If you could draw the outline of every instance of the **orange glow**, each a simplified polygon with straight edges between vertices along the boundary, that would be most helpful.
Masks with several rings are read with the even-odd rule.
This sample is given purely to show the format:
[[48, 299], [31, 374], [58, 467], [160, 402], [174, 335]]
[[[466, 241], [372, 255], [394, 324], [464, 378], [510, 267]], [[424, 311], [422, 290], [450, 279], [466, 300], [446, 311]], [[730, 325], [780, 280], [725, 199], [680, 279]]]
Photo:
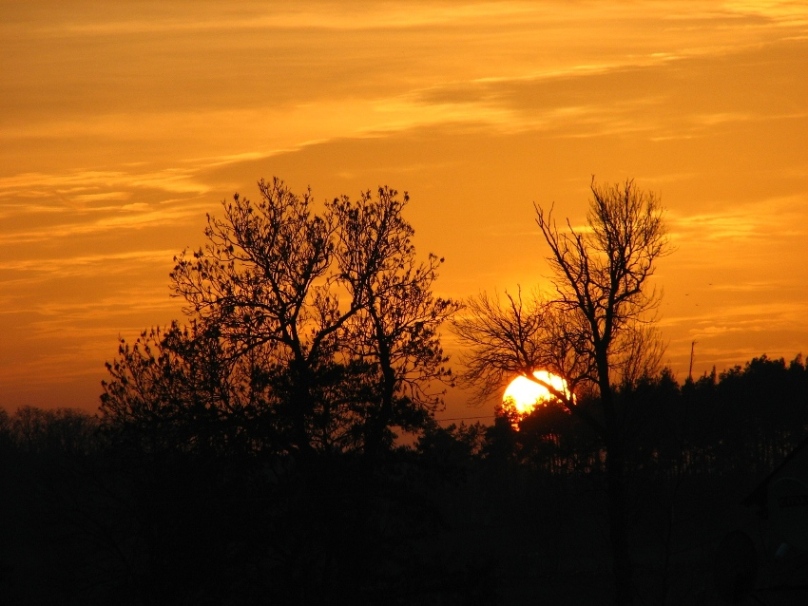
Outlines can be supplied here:
[[[688, 373], [692, 341], [696, 341], [694, 374], [725, 369], [760, 355], [789, 358], [808, 349], [808, 268], [803, 253], [808, 234], [808, 77], [808, 9], [805, 2], [734, 0], [723, 2], [590, 3], [458, 0], [452, 3], [311, 1], [301, 8], [291, 3], [222, 2], [106, 3], [102, 12], [91, 3], [4, 2], [0, 30], [0, 225], [0, 407], [97, 408], [105, 362], [115, 355], [119, 336], [132, 340], [145, 328], [183, 317], [179, 300], [170, 298], [166, 281], [175, 253], [202, 245], [206, 213], [221, 215], [220, 202], [236, 193], [255, 199], [257, 179], [279, 176], [298, 194], [310, 186], [316, 202], [388, 185], [412, 196], [405, 217], [415, 227], [417, 251], [446, 257], [435, 294], [460, 299], [482, 292], [549, 287], [545, 248], [536, 232], [532, 204], [555, 205], [559, 225], [584, 223], [591, 175], [604, 185], [635, 177], [638, 187], [660, 194], [675, 253], [660, 261], [653, 286], [664, 290], [658, 325], [668, 347], [663, 362], [682, 380]], [[447, 416], [466, 417], [470, 393], [452, 387], [446, 394]], [[445, 345], [454, 367], [462, 354], [447, 337]]]
[[564, 394], [568, 397], [572, 395], [568, 388], [567, 382], [564, 378], [544, 370], [538, 370], [533, 373], [539, 382], [532, 380], [525, 376], [519, 376], [512, 380], [506, 389], [503, 398], [503, 407], [515, 411], [520, 416], [525, 416], [537, 407], [557, 398], [543, 383], [547, 384], [555, 390]]

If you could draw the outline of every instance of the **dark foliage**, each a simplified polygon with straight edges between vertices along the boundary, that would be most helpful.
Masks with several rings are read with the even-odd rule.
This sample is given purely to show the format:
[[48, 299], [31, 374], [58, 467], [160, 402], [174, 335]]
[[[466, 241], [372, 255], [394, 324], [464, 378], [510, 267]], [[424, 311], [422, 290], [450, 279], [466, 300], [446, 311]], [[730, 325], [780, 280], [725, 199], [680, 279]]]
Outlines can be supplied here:
[[[304, 467], [291, 456], [240, 448], [188, 448], [182, 417], [165, 420], [155, 441], [133, 440], [78, 411], [24, 408], [10, 414], [0, 410], [0, 521], [0, 593], [8, 604], [330, 604], [436, 604], [607, 603], [610, 590], [608, 535], [602, 508], [606, 499], [602, 440], [581, 417], [548, 405], [514, 425], [503, 415], [492, 425], [428, 426], [415, 445], [391, 449], [372, 466], [359, 452], [323, 453]], [[632, 557], [636, 568], [637, 600], [650, 604], [719, 602], [709, 574], [716, 545], [733, 527], [740, 502], [758, 482], [808, 435], [808, 369], [800, 356], [790, 363], [761, 357], [745, 365], [680, 384], [668, 372], [615, 389], [617, 410], [625, 417]]]
[[100, 413], [104, 425], [155, 451], [181, 445], [186, 451], [217, 452], [235, 450], [294, 457], [298, 462], [324, 454], [362, 452], [369, 460], [383, 455], [395, 438], [394, 426], [410, 432], [420, 432], [432, 413], [442, 405], [443, 385], [452, 380], [440, 342], [440, 326], [458, 305], [433, 295], [432, 287], [442, 260], [433, 255], [419, 261], [412, 239], [415, 231], [401, 215], [409, 199], [386, 187], [362, 194], [355, 202], [344, 196], [326, 202], [318, 213], [308, 191], [299, 197], [278, 180], [259, 183], [260, 199], [255, 203], [236, 194], [231, 202], [225, 202], [223, 218], [208, 216], [205, 247], [176, 256], [170, 284], [174, 295], [184, 300], [187, 325], [177, 322], [164, 329], [147, 330], [132, 345], [122, 340], [117, 357], [109, 364]]

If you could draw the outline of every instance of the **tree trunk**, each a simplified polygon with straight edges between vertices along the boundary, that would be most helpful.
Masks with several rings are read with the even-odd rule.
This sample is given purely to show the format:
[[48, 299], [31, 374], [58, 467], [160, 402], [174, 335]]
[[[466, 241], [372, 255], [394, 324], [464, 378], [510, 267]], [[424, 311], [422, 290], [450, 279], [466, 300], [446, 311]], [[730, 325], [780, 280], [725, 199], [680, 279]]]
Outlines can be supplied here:
[[600, 341], [598, 345], [599, 353], [597, 360], [601, 401], [605, 422], [606, 466], [609, 530], [612, 558], [614, 586], [614, 601], [617, 606], [629, 605], [633, 603], [633, 569], [628, 539], [625, 479], [625, 457], [624, 444], [620, 429], [620, 420], [615, 405], [615, 400], [610, 381], [610, 368], [608, 356], [608, 341]]
[[393, 414], [393, 403], [396, 386], [396, 375], [391, 362], [391, 355], [390, 338], [385, 333], [381, 319], [373, 306], [371, 312], [375, 327], [375, 337], [377, 342], [379, 362], [382, 374], [381, 399], [379, 410], [367, 422], [365, 430], [365, 443], [364, 447], [366, 458], [374, 464], [379, 457], [382, 450], [385, 429], [389, 427]]
[[624, 474], [625, 461], [622, 444], [619, 439], [612, 436], [607, 443], [606, 473], [607, 483], [609, 531], [613, 564], [614, 590], [615, 604], [619, 606], [633, 604], [633, 568], [629, 549]]

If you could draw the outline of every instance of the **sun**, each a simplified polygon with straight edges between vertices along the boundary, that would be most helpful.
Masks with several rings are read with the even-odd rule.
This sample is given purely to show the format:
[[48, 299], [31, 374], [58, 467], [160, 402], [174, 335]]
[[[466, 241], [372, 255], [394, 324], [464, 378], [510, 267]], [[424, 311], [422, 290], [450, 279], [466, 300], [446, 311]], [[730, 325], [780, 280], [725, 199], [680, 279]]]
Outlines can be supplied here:
[[[503, 396], [503, 408], [513, 410], [520, 416], [527, 415], [536, 407], [556, 398], [547, 387], [524, 376], [518, 376], [512, 380], [506, 389]], [[538, 380], [546, 383], [559, 392], [564, 393], [567, 397], [571, 396], [566, 380], [559, 376], [544, 370], [537, 370], [533, 374]]]

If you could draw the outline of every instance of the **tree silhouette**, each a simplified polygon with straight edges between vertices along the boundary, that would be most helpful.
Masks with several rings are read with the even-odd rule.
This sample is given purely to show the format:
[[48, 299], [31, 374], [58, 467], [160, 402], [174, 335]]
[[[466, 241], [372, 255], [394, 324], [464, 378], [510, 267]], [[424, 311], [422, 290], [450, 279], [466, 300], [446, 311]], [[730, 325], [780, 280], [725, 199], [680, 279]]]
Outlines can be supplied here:
[[661, 354], [650, 316], [659, 301], [658, 293], [648, 285], [658, 258], [665, 253], [667, 244], [660, 205], [654, 195], [637, 189], [633, 181], [609, 187], [598, 187], [593, 180], [591, 184], [592, 199], [585, 228], [576, 228], [567, 220], [567, 231], [559, 230], [551, 211], [536, 205], [536, 221], [550, 250], [549, 260], [556, 292], [545, 298], [538, 294], [526, 303], [519, 296], [509, 296], [506, 308], [483, 293], [469, 304], [471, 313], [453, 322], [460, 340], [470, 346], [466, 379], [478, 386], [481, 396], [500, 388], [504, 376], [518, 373], [538, 382], [532, 372], [540, 367], [566, 378], [573, 390], [597, 396], [598, 416], [586, 414], [572, 397], [542, 382], [570, 411], [582, 416], [600, 432], [605, 445], [609, 524], [614, 570], [616, 603], [625, 604], [633, 601], [632, 570], [627, 537], [624, 474], [625, 458], [624, 416], [616, 405], [615, 385], [633, 382], [655, 369]]
[[323, 212], [315, 213], [309, 191], [297, 197], [278, 178], [269, 183], [259, 182], [260, 201], [253, 203], [237, 194], [224, 207], [224, 218], [208, 217], [205, 247], [178, 255], [171, 278], [174, 295], [184, 299], [191, 325], [146, 333], [132, 346], [122, 342], [118, 358], [109, 367], [112, 379], [104, 385], [102, 413], [108, 421], [193, 419], [197, 428], [202, 419], [224, 424], [228, 441], [246, 436], [247, 441], [273, 451], [309, 458], [316, 452], [364, 452], [370, 457], [392, 444], [392, 426], [417, 431], [442, 401], [442, 392], [429, 386], [452, 378], [440, 342], [439, 327], [457, 307], [454, 302], [433, 296], [431, 289], [442, 261], [433, 255], [419, 262], [412, 240], [414, 231], [401, 214], [409, 199], [386, 187], [373, 196], [367, 191], [355, 202], [344, 196], [326, 203]]
[[333, 201], [328, 207], [340, 227], [335, 254], [346, 288], [358, 311], [348, 324], [348, 333], [344, 343], [355, 360], [364, 361], [363, 371], [357, 377], [366, 401], [361, 404], [366, 418], [363, 437], [365, 451], [371, 456], [390, 442], [389, 425], [394, 422], [406, 429], [422, 428], [428, 419], [426, 415], [440, 404], [440, 392], [430, 392], [427, 387], [433, 380], [444, 381], [451, 378], [439, 340], [438, 328], [458, 307], [453, 301], [433, 297], [431, 287], [437, 276], [436, 271], [443, 260], [430, 253], [426, 262], [418, 261], [412, 239], [415, 230], [402, 218], [401, 212], [408, 200], [407, 193], [400, 202], [393, 191], [382, 187], [375, 202], [367, 192], [356, 203], [345, 197]]
[[225, 356], [220, 339], [215, 331], [205, 330], [195, 321], [183, 328], [176, 321], [165, 329], [154, 328], [141, 334], [132, 345], [121, 339], [117, 358], [106, 365], [110, 379], [103, 382], [100, 411], [106, 429], [115, 432], [117, 440], [131, 442], [131, 446], [144, 452], [155, 453], [172, 450], [186, 452], [233, 451], [245, 436], [246, 425], [249, 421], [250, 403], [258, 397], [252, 385], [243, 379], [247, 372], [242, 361], [230, 361]]
[[[171, 278], [172, 293], [184, 301], [187, 321], [144, 332], [132, 343], [121, 340], [117, 357], [109, 364], [101, 407], [102, 430], [110, 437], [110, 460], [118, 460], [135, 513], [131, 540], [142, 556], [144, 586], [164, 586], [178, 595], [193, 596], [198, 592], [259, 591], [277, 603], [328, 602], [361, 589], [382, 596], [393, 583], [390, 571], [398, 569], [404, 552], [388, 549], [391, 544], [407, 546], [435, 534], [436, 506], [427, 492], [392, 470], [402, 456], [393, 446], [396, 427], [419, 433], [432, 426], [432, 412], [442, 404], [442, 390], [452, 378], [440, 342], [440, 326], [458, 305], [431, 292], [442, 260], [432, 255], [420, 260], [412, 242], [414, 231], [402, 215], [409, 197], [386, 187], [355, 200], [342, 196], [315, 208], [309, 192], [297, 197], [278, 179], [259, 183], [260, 199], [255, 203], [235, 195], [220, 218], [208, 217], [205, 247], [177, 255]], [[212, 551], [222, 557], [214, 562], [221, 578], [196, 560]]]

